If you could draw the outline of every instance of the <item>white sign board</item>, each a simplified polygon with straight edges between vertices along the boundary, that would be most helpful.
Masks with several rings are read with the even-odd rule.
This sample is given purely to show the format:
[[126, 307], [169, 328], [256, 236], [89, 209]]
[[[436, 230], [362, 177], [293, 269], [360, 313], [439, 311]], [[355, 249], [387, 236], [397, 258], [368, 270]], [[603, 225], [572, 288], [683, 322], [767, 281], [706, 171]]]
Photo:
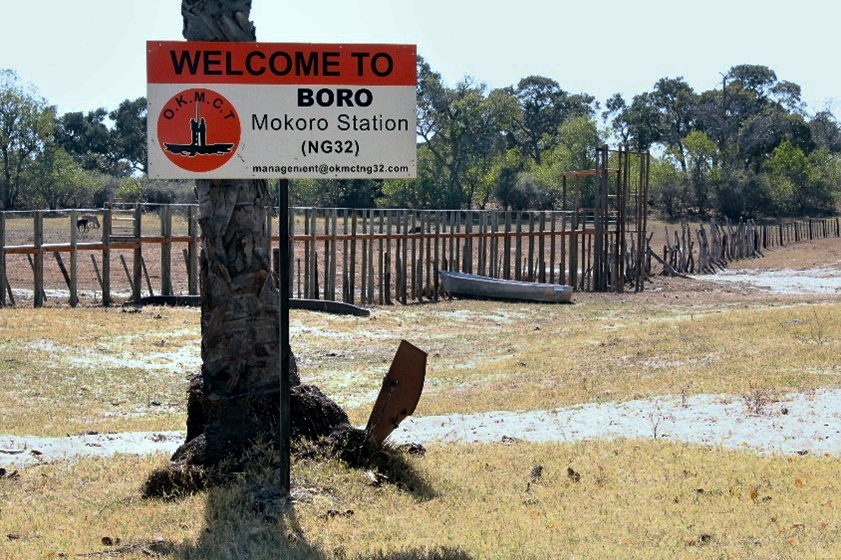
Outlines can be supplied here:
[[340, 45], [204, 42], [149, 42], [147, 46], [148, 102], [148, 153], [150, 178], [214, 178], [223, 179], [274, 178], [411, 178], [416, 176], [416, 52], [415, 45]]

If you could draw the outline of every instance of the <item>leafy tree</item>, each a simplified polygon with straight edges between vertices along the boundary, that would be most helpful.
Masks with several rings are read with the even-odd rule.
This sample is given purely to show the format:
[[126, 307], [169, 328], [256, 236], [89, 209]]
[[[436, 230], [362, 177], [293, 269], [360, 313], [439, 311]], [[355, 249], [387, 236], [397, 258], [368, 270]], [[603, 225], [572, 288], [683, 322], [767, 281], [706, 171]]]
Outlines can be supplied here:
[[649, 196], [654, 205], [658, 207], [669, 218], [673, 219], [684, 215], [686, 211], [686, 202], [688, 198], [688, 190], [686, 174], [682, 172], [676, 164], [673, 158], [664, 157], [660, 158], [651, 156], [651, 162], [650, 181], [651, 187]]
[[660, 141], [662, 135], [660, 127], [661, 116], [656, 107], [651, 93], [644, 93], [634, 96], [629, 106], [623, 97], [618, 93], [611, 97], [606, 105], [607, 110], [603, 114], [604, 120], [610, 120], [610, 124], [613, 131], [624, 145], [628, 145], [638, 150], [649, 150], [655, 143]]
[[85, 171], [63, 148], [53, 145], [49, 145], [36, 156], [33, 163], [28, 169], [24, 194], [26, 205], [30, 207], [46, 207], [50, 209], [81, 207], [92, 205], [97, 191], [103, 188], [103, 180], [98, 174]]
[[745, 92], [749, 94], [743, 99], [750, 100], [757, 104], [761, 105], [768, 101], [769, 97], [772, 92], [777, 81], [776, 73], [771, 69], [765, 66], [761, 65], [742, 64], [731, 67], [727, 72], [726, 76], [731, 82], [734, 93]]
[[[728, 146], [733, 140], [737, 126], [735, 120], [731, 118], [729, 112], [725, 106], [726, 97], [723, 91], [717, 90], [708, 90], [698, 95], [696, 106], [696, 129], [703, 132], [716, 143], [720, 157], [723, 158], [728, 152]], [[720, 159], [720, 163], [724, 163], [724, 159]]]
[[147, 169], [146, 140], [146, 97], [140, 97], [134, 100], [124, 100], [117, 109], [109, 112], [104, 108], [99, 108], [86, 113], [80, 112], [67, 113], [58, 118], [55, 133], [55, 142], [79, 161], [85, 169], [91, 170], [120, 177], [129, 176], [133, 171], [145, 173]]
[[128, 168], [118, 166], [118, 159], [115, 152], [111, 133], [106, 123], [109, 112], [104, 108], [99, 108], [86, 113], [80, 112], [72, 112], [66, 113], [57, 119], [54, 136], [55, 143], [75, 158], [85, 169], [117, 176], [127, 175]]
[[145, 202], [144, 191], [142, 182], [139, 178], [133, 177], [128, 177], [120, 179], [118, 188], [116, 191], [117, 198], [132, 202]]
[[[549, 162], [556, 189], [555, 196], [555, 203], [558, 207], [563, 204], [559, 178], [563, 172], [593, 169], [595, 165], [595, 147], [603, 143], [596, 122], [592, 117], [580, 116], [569, 119], [562, 124], [558, 132], [558, 144], [552, 152]], [[592, 207], [595, 202], [595, 184], [591, 178], [586, 178], [578, 182], [581, 189], [581, 201], [584, 206]], [[543, 169], [536, 172], [543, 174], [545, 182], [549, 179], [545, 175], [547, 170]], [[574, 196], [568, 191], [568, 197]]]
[[578, 116], [591, 116], [593, 112], [594, 97], [584, 94], [572, 95], [562, 89], [555, 80], [541, 76], [530, 76], [520, 80], [515, 88], [509, 88], [505, 91], [511, 94], [516, 101], [519, 108], [517, 116], [512, 120], [510, 138], [515, 146], [521, 150], [524, 156], [531, 158], [536, 164], [540, 165], [542, 153], [556, 144], [558, 127], [567, 119]]
[[369, 208], [374, 206], [382, 187], [382, 181], [378, 180], [350, 179], [308, 179], [293, 181], [290, 186], [290, 199], [294, 205], [321, 207], [357, 208]]
[[565, 121], [560, 127], [558, 133], [558, 143], [552, 154], [552, 163], [560, 172], [590, 169], [595, 166], [595, 147], [601, 143], [601, 137], [594, 119], [586, 116], [580, 116]]
[[552, 209], [554, 196], [551, 187], [541, 180], [540, 176], [532, 173], [523, 173], [518, 176], [513, 186], [506, 194], [506, 207], [516, 211], [531, 210], [543, 210]]
[[618, 140], [620, 145], [630, 145], [630, 138], [631, 134], [626, 111], [627, 105], [621, 93], [616, 93], [608, 99], [605, 104], [605, 109], [602, 113], [602, 117], [606, 124], [609, 124], [611, 130]]
[[27, 168], [49, 139], [53, 132], [55, 109], [49, 106], [34, 88], [23, 86], [17, 74], [11, 70], [0, 70], [0, 159], [2, 174], [0, 178], [0, 209], [10, 210], [17, 207], [22, 188], [22, 182]]
[[808, 125], [811, 131], [812, 138], [818, 148], [824, 148], [831, 153], [837, 153], [841, 152], [841, 129], [837, 120], [830, 110], [821, 110], [809, 121]]
[[687, 171], [686, 155], [683, 140], [693, 129], [696, 117], [697, 95], [681, 76], [677, 78], [663, 78], [657, 81], [649, 98], [659, 114], [659, 121], [656, 127], [658, 140], [668, 148], [672, 149], [683, 171]]
[[693, 196], [692, 205], [700, 216], [706, 214], [709, 208], [710, 200], [710, 175], [713, 171], [717, 156], [716, 145], [704, 132], [693, 130], [685, 138], [682, 143], [685, 147], [685, 160], [689, 182]]
[[444, 85], [440, 76], [422, 58], [418, 56], [418, 77], [417, 132], [435, 162], [429, 170], [435, 172], [435, 180], [442, 185], [442, 195], [437, 205], [449, 208], [472, 207], [477, 192], [487, 193], [488, 172], [494, 157], [505, 151], [505, 140], [503, 133], [509, 126], [516, 109], [511, 96], [500, 90], [488, 93], [485, 86], [467, 78], [458, 83], [455, 88], [449, 88]]
[[109, 113], [109, 117], [113, 122], [113, 128], [110, 132], [112, 149], [117, 160], [126, 164], [132, 171], [146, 173], [148, 169], [147, 152], [147, 102], [145, 97], [140, 97], [133, 100], [126, 99], [114, 110]]
[[739, 168], [725, 167], [721, 175], [716, 177], [713, 186], [716, 198], [716, 205], [719, 213], [733, 220], [744, 218], [755, 218], [772, 210], [772, 188], [767, 175]]
[[838, 165], [837, 160], [829, 157], [827, 150], [820, 150], [809, 155], [789, 141], [783, 141], [775, 150], [764, 166], [770, 180], [774, 205], [778, 212], [785, 214], [811, 215], [830, 212], [833, 208], [834, 196], [837, 191]]

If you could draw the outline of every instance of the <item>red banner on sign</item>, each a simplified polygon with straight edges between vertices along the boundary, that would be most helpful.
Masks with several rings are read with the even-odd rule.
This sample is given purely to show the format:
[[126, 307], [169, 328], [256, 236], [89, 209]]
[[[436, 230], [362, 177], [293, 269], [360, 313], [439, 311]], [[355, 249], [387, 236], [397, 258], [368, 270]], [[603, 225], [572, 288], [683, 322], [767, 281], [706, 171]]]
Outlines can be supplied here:
[[172, 42], [148, 41], [147, 46], [147, 77], [150, 84], [186, 84], [323, 85], [374, 86], [416, 86], [416, 45], [366, 44], [310, 44], [235, 42]]

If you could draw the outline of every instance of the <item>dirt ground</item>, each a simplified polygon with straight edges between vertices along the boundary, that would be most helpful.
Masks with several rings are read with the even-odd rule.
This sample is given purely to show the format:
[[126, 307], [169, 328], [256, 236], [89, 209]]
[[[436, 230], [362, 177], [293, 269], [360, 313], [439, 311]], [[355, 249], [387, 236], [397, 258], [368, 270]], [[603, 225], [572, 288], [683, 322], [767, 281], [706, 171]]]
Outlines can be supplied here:
[[[765, 453], [841, 453], [841, 430], [836, 429], [841, 418], [841, 390], [829, 389], [781, 396], [760, 410], [752, 410], [736, 395], [697, 395], [685, 399], [666, 397], [619, 403], [597, 403], [554, 410], [523, 413], [495, 412], [447, 417], [408, 418], [392, 436], [394, 443], [412, 441], [426, 443], [455, 441], [484, 442], [515, 438], [537, 441], [565, 441], [609, 437], [660, 437], [711, 445], [752, 449]], [[577, 301], [595, 301], [605, 298], [630, 298], [653, 305], [672, 305], [679, 300], [705, 305], [783, 301], [800, 300], [833, 301], [841, 294], [841, 239], [824, 239], [770, 251], [762, 258], [733, 263], [719, 274], [688, 278], [654, 277], [642, 293], [608, 294], [576, 293]], [[0, 435], [0, 463], [10, 467], [21, 467], [43, 461], [93, 454], [106, 455], [119, 452], [140, 453], [171, 450], [184, 435], [178, 433], [150, 434], [113, 434], [67, 438], [24, 438]], [[22, 284], [29, 270], [10, 272], [13, 287]]]

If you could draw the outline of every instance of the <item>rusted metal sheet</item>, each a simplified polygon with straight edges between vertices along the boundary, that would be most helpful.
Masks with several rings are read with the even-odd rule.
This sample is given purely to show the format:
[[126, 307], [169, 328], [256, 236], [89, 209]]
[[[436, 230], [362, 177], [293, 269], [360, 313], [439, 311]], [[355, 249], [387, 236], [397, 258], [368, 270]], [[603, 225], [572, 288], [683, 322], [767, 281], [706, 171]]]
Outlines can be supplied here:
[[383, 379], [383, 384], [370, 416], [366, 430], [371, 438], [379, 447], [385, 440], [398, 426], [402, 420], [413, 413], [421, 396], [425, 377], [427, 354], [407, 341], [402, 340], [387, 374]]

